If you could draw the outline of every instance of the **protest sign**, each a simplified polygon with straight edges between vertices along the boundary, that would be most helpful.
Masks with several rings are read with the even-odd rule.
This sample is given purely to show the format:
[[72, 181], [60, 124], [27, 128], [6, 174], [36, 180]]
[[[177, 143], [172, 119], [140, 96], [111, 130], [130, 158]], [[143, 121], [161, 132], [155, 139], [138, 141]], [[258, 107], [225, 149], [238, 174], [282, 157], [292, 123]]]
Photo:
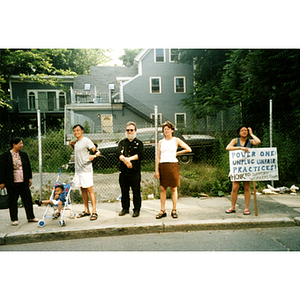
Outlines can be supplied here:
[[230, 167], [230, 171], [229, 176], [232, 181], [265, 181], [278, 180], [279, 178], [278, 174], [277, 155], [277, 148], [249, 148], [249, 153], [242, 150], [229, 151]]

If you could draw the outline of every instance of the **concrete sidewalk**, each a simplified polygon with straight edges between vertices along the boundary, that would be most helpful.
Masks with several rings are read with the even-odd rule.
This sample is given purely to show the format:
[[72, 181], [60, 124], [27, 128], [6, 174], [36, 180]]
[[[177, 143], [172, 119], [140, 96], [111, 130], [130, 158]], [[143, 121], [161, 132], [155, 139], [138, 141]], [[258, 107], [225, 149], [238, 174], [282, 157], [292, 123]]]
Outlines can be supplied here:
[[[150, 233], [180, 231], [203, 230], [237, 229], [259, 227], [269, 227], [292, 226], [300, 225], [300, 195], [294, 196], [287, 194], [257, 196], [258, 216], [255, 216], [253, 196], [250, 205], [251, 215], [247, 216], [243, 215], [244, 205], [244, 197], [239, 195], [236, 208], [236, 213], [226, 215], [225, 210], [230, 207], [230, 197], [198, 198], [182, 198], [178, 200], [177, 210], [179, 215], [179, 219], [172, 219], [171, 214], [172, 203], [168, 198], [166, 206], [167, 217], [158, 220], [154, 218], [160, 209], [160, 200], [143, 200], [140, 216], [136, 218], [132, 218], [132, 210], [128, 216], [117, 216], [121, 209], [120, 200], [112, 203], [97, 203], [97, 211], [99, 216], [96, 221], [90, 221], [89, 217], [70, 219], [70, 210], [66, 211], [64, 218], [66, 226], [60, 227], [58, 221], [50, 218], [45, 219], [46, 226], [40, 228], [37, 223], [27, 223], [24, 207], [19, 209], [19, 226], [11, 226], [8, 210], [0, 210], [0, 245], [15, 244], [78, 238], [111, 236], [116, 235]], [[47, 207], [34, 206], [35, 214], [37, 218], [41, 219]], [[72, 212], [79, 214], [84, 208], [83, 204], [72, 204]]]

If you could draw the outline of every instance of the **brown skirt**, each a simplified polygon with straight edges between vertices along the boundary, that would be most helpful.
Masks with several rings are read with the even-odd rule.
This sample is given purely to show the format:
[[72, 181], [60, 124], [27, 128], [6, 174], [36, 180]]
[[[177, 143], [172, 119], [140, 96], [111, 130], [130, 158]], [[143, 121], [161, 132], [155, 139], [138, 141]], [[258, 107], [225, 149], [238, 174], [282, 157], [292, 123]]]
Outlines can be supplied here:
[[159, 165], [160, 181], [160, 185], [164, 187], [176, 187], [180, 185], [179, 166], [178, 162], [174, 162], [176, 163], [160, 163]]

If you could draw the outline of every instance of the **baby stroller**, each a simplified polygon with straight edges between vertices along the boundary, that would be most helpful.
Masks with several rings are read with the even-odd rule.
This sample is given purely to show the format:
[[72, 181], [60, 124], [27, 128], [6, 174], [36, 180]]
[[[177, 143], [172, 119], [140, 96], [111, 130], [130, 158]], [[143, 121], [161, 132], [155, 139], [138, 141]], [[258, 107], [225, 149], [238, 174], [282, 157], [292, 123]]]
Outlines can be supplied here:
[[[60, 216], [58, 217], [59, 221], [59, 226], [61, 226], [61, 227], [66, 225], [66, 221], [64, 219], [65, 210], [67, 209], [71, 209], [71, 202], [70, 193], [73, 185], [73, 181], [72, 181], [68, 183], [59, 183], [59, 178], [61, 173], [61, 169], [59, 169], [59, 174], [56, 181], [51, 193], [50, 200], [54, 200], [55, 187], [62, 184], [64, 187], [65, 200]], [[38, 226], [41, 227], [45, 226], [45, 218], [48, 218], [57, 219], [53, 216], [55, 215], [54, 213], [58, 205], [49, 204], [48, 203], [42, 219], [38, 221]], [[54, 211], [52, 215], [47, 215], [47, 213], [50, 207], [53, 207]]]

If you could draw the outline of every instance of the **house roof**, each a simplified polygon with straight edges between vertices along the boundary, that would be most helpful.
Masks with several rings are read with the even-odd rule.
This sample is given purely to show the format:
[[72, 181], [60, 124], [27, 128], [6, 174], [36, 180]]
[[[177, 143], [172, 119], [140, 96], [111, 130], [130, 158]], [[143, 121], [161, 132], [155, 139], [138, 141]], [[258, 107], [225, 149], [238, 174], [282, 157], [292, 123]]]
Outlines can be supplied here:
[[129, 78], [134, 77], [137, 73], [137, 67], [131, 67], [130, 68], [124, 67], [118, 67], [114, 66], [110, 67], [102, 66], [91, 66], [91, 70], [89, 75], [78, 75], [74, 80], [74, 89], [79, 90], [84, 88], [84, 84], [91, 84], [92, 87], [96, 87], [97, 93], [101, 93], [104, 94], [108, 92], [108, 84], [115, 84], [115, 92], [117, 92], [119, 85], [118, 78]]
[[143, 57], [152, 49], [143, 49], [143, 50], [139, 52], [137, 56], [136, 56], [134, 60], [137, 62], [141, 60], [142, 58], [143, 60]]
[[[66, 81], [73, 81], [75, 77], [73, 76], [56, 75], [46, 75], [39, 78], [42, 78], [40, 79], [54, 78], [61, 79], [59, 80]], [[29, 78], [24, 79], [22, 76], [18, 75], [11, 75], [9, 78], [9, 80], [16, 80], [29, 81], [33, 81]], [[33, 75], [32, 75], [33, 77], [35, 76]]]

